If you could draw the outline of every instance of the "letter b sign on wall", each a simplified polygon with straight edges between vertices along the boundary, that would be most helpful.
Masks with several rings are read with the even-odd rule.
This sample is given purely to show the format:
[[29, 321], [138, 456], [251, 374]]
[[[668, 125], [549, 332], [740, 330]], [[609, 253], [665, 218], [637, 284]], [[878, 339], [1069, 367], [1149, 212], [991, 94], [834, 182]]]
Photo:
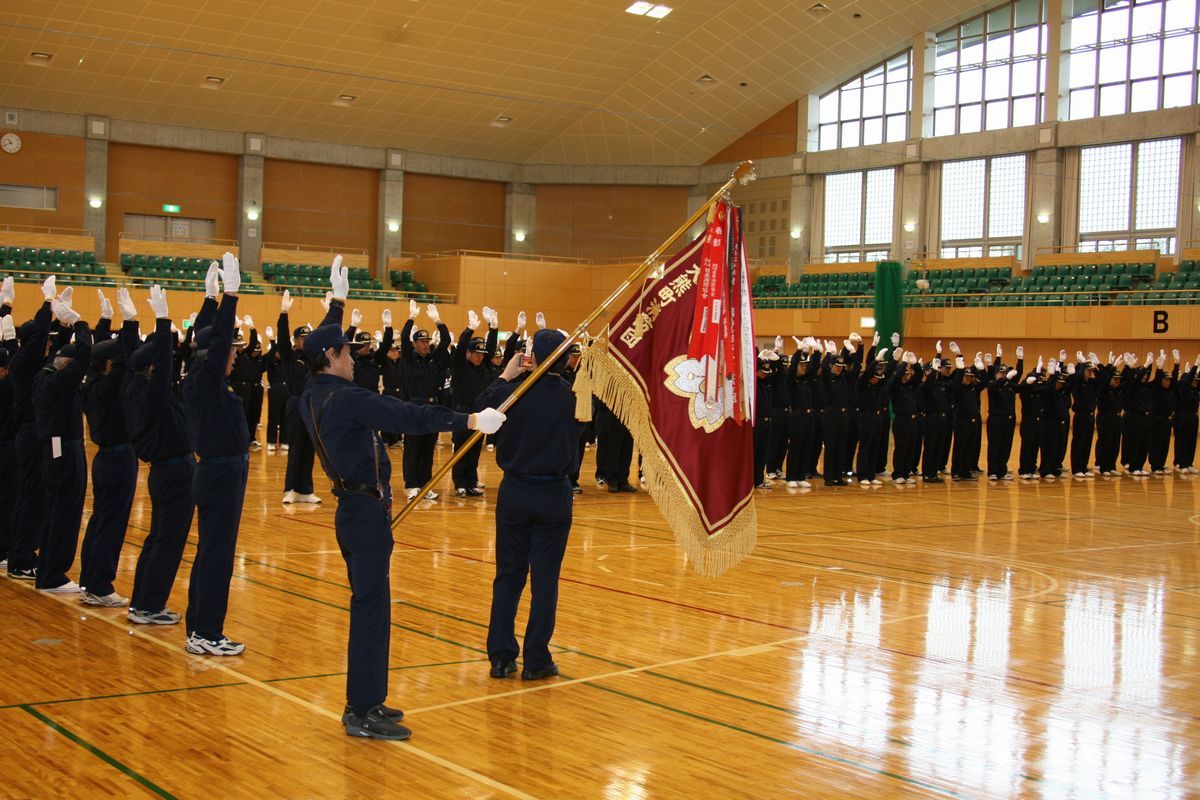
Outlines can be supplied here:
[[1168, 312], [1164, 310], [1155, 310], [1153, 317], [1153, 334], [1162, 334], [1167, 333], [1169, 329], [1168, 318]]

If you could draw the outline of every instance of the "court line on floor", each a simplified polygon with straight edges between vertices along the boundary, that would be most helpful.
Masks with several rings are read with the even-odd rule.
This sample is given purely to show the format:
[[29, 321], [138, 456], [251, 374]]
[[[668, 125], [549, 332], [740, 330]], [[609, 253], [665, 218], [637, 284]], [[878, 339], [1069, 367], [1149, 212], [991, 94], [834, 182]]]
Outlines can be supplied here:
[[44, 714], [29, 706], [19, 706], [19, 708], [78, 746], [87, 751], [123, 774], [132, 779], [153, 794], [163, 798], [174, 800], [175, 796], [157, 785], [147, 778], [96, 746], [85, 740], [69, 729]]

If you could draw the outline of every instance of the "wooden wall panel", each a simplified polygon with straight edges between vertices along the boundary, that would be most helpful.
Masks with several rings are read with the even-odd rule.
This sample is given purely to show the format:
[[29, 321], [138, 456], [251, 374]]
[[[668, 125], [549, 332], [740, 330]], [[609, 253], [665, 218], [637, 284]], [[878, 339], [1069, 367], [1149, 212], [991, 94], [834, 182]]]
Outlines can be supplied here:
[[506, 204], [506, 183], [406, 173], [404, 179], [402, 235], [404, 252], [429, 253], [459, 250], [474, 250], [490, 252], [501, 252], [507, 249], [505, 238]]
[[318, 251], [299, 248], [265, 248], [260, 249], [260, 261], [264, 263], [269, 262], [314, 265], [332, 265], [333, 256], [340, 254], [343, 258], [343, 266], [357, 268], [371, 268], [371, 263], [368, 256], [364, 254], [348, 253], [338, 253], [325, 250]]
[[717, 153], [705, 163], [712, 164], [770, 157], [791, 155], [797, 151], [797, 126], [798, 100], [793, 102]]
[[654, 251], [687, 217], [687, 187], [565, 185], [544, 184], [536, 187], [536, 216], [533, 250], [543, 255], [596, 259], [624, 258], [639, 259]]
[[379, 175], [377, 170], [269, 159], [264, 164], [262, 242], [306, 246], [329, 252], [344, 248], [368, 252], [368, 263], [374, 264], [378, 211]]
[[0, 183], [58, 188], [58, 208], [54, 211], [42, 211], [5, 207], [0, 207], [0, 223], [28, 226], [40, 226], [69, 229], [82, 229], [86, 199], [84, 195], [85, 148], [83, 138], [18, 131], [23, 143], [22, 149], [16, 154], [0, 153]]
[[105, 260], [116, 261], [121, 250], [120, 234], [123, 228], [125, 212], [163, 217], [162, 204], [175, 204], [181, 206], [180, 217], [215, 220], [215, 239], [236, 241], [238, 218], [238, 157], [231, 155], [114, 143], [110, 143], [108, 157], [107, 235]]
[[95, 245], [94, 238], [89, 235], [79, 235], [35, 233], [18, 230], [0, 230], [0, 247], [16, 246], [21, 247], [35, 247], [40, 249], [94, 251]]

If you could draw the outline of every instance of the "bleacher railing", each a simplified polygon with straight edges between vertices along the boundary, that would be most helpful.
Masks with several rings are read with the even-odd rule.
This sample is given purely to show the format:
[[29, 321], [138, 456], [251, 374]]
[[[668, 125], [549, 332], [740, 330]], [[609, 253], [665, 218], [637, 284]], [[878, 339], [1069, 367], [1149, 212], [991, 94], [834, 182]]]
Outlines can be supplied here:
[[[905, 294], [904, 301], [905, 308], [978, 308], [1047, 307], [1105, 307], [1183, 305], [1200, 305], [1200, 289], [1158, 289], [1136, 290], [1120, 290], [1041, 292], [937, 293]], [[755, 309], [778, 310], [857, 308], [871, 308], [874, 300], [872, 295], [804, 296], [775, 296], [755, 298]]]

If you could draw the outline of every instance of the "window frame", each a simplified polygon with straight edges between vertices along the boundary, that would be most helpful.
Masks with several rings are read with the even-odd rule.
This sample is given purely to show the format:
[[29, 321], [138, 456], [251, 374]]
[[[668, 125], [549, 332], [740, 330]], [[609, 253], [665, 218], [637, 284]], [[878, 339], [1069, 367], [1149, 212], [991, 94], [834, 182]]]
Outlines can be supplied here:
[[[959, 239], [943, 239], [945, 215], [945, 194], [943, 182], [939, 212], [938, 249], [941, 258], [963, 257], [991, 257], [1013, 255], [1019, 260], [1022, 254], [1023, 242], [1028, 226], [1026, 210], [1029, 204], [1029, 189], [1030, 157], [1028, 153], [1019, 152], [969, 159], [956, 159], [942, 163], [942, 180], [945, 181], [945, 165], [950, 164], [984, 161], [982, 236]], [[993, 163], [999, 159], [1019, 158], [1023, 158], [1023, 194], [1021, 206], [1023, 210], [1021, 232], [1014, 236], [991, 236], [991, 228]], [[969, 253], [970, 249], [980, 249], [980, 254]], [[964, 256], [960, 250], [968, 250], [968, 254]]]
[[1170, 228], [1149, 228], [1141, 229], [1137, 227], [1137, 203], [1139, 172], [1139, 154], [1141, 145], [1155, 142], [1176, 141], [1179, 145], [1176, 180], [1174, 185], [1177, 198], [1182, 178], [1184, 140], [1180, 137], [1161, 137], [1153, 139], [1107, 143], [1081, 148], [1081, 170], [1078, 183], [1078, 191], [1081, 198], [1084, 190], [1085, 181], [1082, 172], [1082, 154], [1084, 150], [1125, 146], [1130, 148], [1129, 196], [1127, 202], [1127, 228], [1122, 230], [1096, 230], [1084, 232], [1081, 203], [1076, 227], [1078, 232], [1077, 252], [1102, 252], [1139, 249], [1144, 245], [1159, 249], [1162, 255], [1174, 255], [1178, 249], [1177, 233], [1179, 221], [1178, 201], [1176, 202], [1175, 225]]
[[[856, 263], [891, 259], [896, 230], [895, 214], [896, 204], [897, 170], [894, 166], [873, 169], [855, 170], [826, 174], [826, 185], [825, 206], [822, 211], [826, 231], [828, 227], [828, 210], [829, 206], [828, 185], [828, 178], [833, 175], [859, 175], [862, 201], [859, 209], [858, 230], [858, 245], [823, 246], [822, 259], [824, 263]], [[869, 176], [873, 173], [892, 173], [892, 189], [891, 193], [892, 205], [889, 242], [866, 242], [870, 198], [868, 190], [869, 184]]]
[[[820, 96], [817, 103], [816, 151], [824, 151], [856, 147], [875, 147], [908, 139], [909, 120], [912, 110], [913, 60], [912, 47], [907, 47], [896, 52]], [[905, 99], [903, 111], [888, 111], [889, 86], [905, 85]], [[867, 89], [880, 87], [882, 97], [879, 114], [867, 114], [863, 105]], [[843, 117], [844, 94], [858, 92], [858, 114]], [[822, 119], [821, 108], [830, 97], [836, 97], [836, 114], [832, 120]], [[866, 142], [867, 122], [880, 123], [881, 137], [879, 141]], [[891, 75], [900, 68], [890, 66], [901, 57], [905, 58], [904, 73], [903, 80], [892, 80]], [[844, 137], [848, 126], [856, 126], [856, 142], [846, 145]], [[893, 137], [891, 124], [894, 118], [900, 121], [900, 135]], [[826, 131], [832, 131], [833, 143], [830, 147], [825, 145]], [[867, 80], [873, 80], [876, 72], [880, 75], [879, 82], [868, 84]]]

